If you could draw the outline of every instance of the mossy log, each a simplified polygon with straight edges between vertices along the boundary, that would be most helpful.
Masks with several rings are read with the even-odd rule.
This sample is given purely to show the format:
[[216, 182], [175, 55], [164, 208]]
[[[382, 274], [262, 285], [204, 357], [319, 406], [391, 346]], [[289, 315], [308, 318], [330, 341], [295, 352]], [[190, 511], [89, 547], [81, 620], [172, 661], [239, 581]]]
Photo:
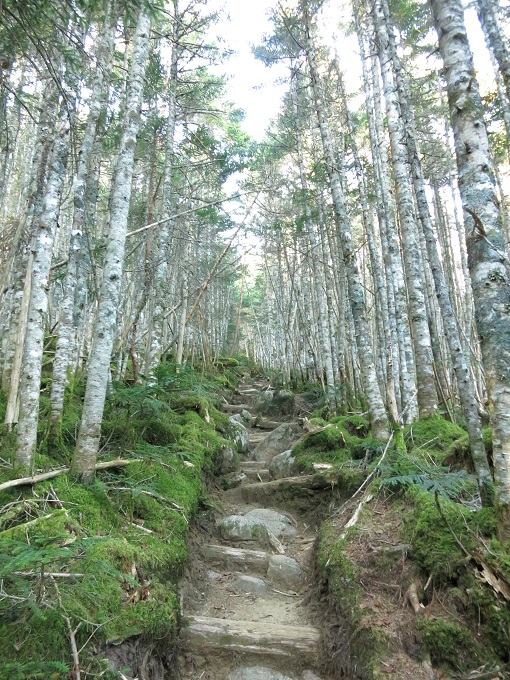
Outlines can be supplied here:
[[318, 630], [311, 626], [295, 626], [272, 624], [265, 621], [257, 622], [233, 620], [205, 617], [188, 617], [189, 625], [181, 630], [181, 638], [186, 646], [201, 652], [206, 649], [222, 652], [226, 651], [277, 657], [285, 657], [296, 658], [296, 656], [306, 657], [308, 661], [312, 661], [317, 655], [319, 647], [320, 634]]

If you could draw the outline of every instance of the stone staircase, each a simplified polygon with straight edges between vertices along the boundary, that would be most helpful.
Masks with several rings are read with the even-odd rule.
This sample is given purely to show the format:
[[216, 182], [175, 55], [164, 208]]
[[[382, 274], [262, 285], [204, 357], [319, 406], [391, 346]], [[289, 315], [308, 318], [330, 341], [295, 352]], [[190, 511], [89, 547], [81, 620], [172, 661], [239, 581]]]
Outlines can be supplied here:
[[[204, 583], [194, 583], [199, 595], [183, 599], [183, 625], [181, 635], [180, 678], [184, 680], [331, 680], [323, 675], [315, 675], [320, 667], [321, 647], [319, 629], [312, 624], [302, 603], [307, 586], [306, 575], [309, 568], [309, 557], [315, 534], [307, 525], [284, 509], [275, 507], [267, 461], [250, 459], [253, 449], [267, 438], [280, 421], [262, 422], [267, 429], [249, 427], [250, 451], [240, 465], [240, 471], [247, 477], [240, 487], [223, 492], [220, 499], [226, 515], [217, 525], [216, 539], [201, 546], [201, 557], [207, 570]], [[249, 409], [249, 403], [267, 383], [255, 383], [241, 387], [238, 397], [245, 403], [238, 405], [225, 405], [225, 412], [236, 413]]]

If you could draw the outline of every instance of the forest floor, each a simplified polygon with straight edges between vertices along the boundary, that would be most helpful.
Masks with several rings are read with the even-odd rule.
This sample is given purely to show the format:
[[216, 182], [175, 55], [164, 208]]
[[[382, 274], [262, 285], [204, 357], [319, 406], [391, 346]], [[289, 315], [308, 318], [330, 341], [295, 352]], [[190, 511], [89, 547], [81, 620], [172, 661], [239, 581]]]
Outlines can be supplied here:
[[[350, 543], [345, 556], [363, 569], [362, 595], [356, 602], [359, 629], [383, 632], [382, 644], [362, 651], [365, 662], [367, 654], [381, 659], [371, 676], [362, 673], [349, 639], [349, 622], [341, 620], [316, 565], [322, 521], [329, 514], [328, 532], [339, 536], [357, 504], [347, 501], [343, 512], [335, 514], [334, 508], [347, 499], [340, 488], [313, 489], [268, 481], [268, 461], [253, 461], [253, 449], [269, 435], [256, 427], [249, 427], [250, 448], [240, 463], [240, 485], [235, 488], [213, 492], [213, 518], [204, 518], [194, 537], [188, 572], [180, 585], [184, 623], [181, 637], [180, 676], [181, 680], [331, 680], [335, 678], [380, 677], [425, 680], [445, 677], [421, 657], [414, 612], [407, 604], [405, 583], [412, 582], [412, 567], [406, 559], [406, 546], [403, 538], [401, 509], [377, 498], [371, 509], [369, 524], [362, 522], [358, 539]], [[262, 509], [279, 513], [288, 520], [288, 534], [279, 537], [249, 534], [241, 538], [240, 531], [229, 536], [224, 531], [225, 518], [244, 515]], [[268, 563], [280, 561], [281, 555], [296, 561], [300, 574], [292, 588], [268, 568]], [[255, 383], [239, 388], [244, 402], [263, 384]], [[290, 419], [278, 416], [275, 426]]]

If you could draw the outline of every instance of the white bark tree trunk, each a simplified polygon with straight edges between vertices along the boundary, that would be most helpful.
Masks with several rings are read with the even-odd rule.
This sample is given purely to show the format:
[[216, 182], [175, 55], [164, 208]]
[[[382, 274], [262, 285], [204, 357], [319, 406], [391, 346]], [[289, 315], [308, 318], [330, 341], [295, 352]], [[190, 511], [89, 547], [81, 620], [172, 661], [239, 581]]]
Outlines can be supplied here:
[[37, 430], [39, 411], [39, 400], [43, 353], [44, 332], [48, 307], [48, 288], [53, 246], [55, 238], [68, 157], [72, 110], [75, 105], [72, 96], [70, 102], [62, 101], [49, 165], [44, 199], [33, 251], [31, 274], [31, 289], [29, 302], [19, 395], [20, 407], [14, 463], [21, 471], [32, 473], [37, 440]]
[[430, 0], [438, 34], [440, 50], [444, 61], [450, 111], [455, 138], [460, 190], [464, 209], [469, 265], [474, 295], [477, 328], [480, 340], [489, 396], [491, 419], [493, 430], [493, 453], [496, 499], [499, 516], [499, 532], [502, 538], [510, 537], [510, 284], [508, 261], [504, 255], [504, 244], [500, 210], [490, 158], [487, 132], [483, 117], [483, 110], [464, 22], [464, 12], [461, 0]]
[[140, 112], [148, 53], [150, 28], [150, 18], [143, 10], [139, 13], [132, 56], [123, 122], [123, 128], [118, 159], [114, 176], [110, 204], [110, 226], [98, 307], [96, 328], [91, 349], [87, 383], [79, 435], [71, 467], [72, 474], [87, 483], [92, 479], [99, 446], [102, 419], [109, 375], [116, 323], [117, 309], [120, 297], [123, 270], [126, 236], [131, 194], [135, 151], [140, 121]]

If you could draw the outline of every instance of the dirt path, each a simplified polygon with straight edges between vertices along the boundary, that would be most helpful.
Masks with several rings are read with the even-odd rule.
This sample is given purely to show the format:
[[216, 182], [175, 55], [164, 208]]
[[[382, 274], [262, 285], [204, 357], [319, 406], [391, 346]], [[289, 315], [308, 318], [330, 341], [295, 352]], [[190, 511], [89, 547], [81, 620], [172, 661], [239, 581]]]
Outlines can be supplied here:
[[[222, 492], [220, 496], [221, 515], [210, 543], [202, 544], [191, 567], [192, 578], [181, 585], [182, 607], [187, 625], [182, 629], [181, 642], [180, 670], [182, 680], [332, 680], [318, 670], [323, 666], [320, 657], [320, 631], [312, 622], [311, 613], [304, 603], [310, 582], [309, 575], [315, 530], [307, 524], [305, 515], [290, 513], [271, 492], [258, 494], [265, 489], [269, 476], [266, 462], [252, 460], [253, 448], [271, 433], [257, 428], [249, 428], [250, 444], [248, 455], [242, 457], [240, 470], [246, 477], [239, 487]], [[256, 383], [240, 387], [243, 400], [249, 404], [251, 398], [263, 386]], [[270, 520], [268, 532], [256, 522]], [[254, 522], [254, 530], [250, 528], [249, 522]], [[248, 521], [248, 539], [245, 534]]]

